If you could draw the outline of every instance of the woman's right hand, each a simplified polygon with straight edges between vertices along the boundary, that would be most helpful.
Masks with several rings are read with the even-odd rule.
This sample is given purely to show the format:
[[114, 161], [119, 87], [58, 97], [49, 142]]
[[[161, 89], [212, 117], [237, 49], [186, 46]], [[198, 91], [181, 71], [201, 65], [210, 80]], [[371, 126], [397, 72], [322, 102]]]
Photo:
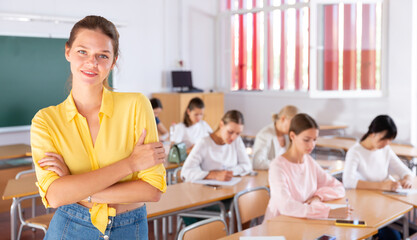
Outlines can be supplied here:
[[381, 183], [381, 190], [392, 191], [394, 191], [401, 187], [401, 184], [399, 182], [390, 180], [386, 180], [382, 182]]
[[141, 171], [152, 167], [156, 165], [164, 163], [166, 157], [165, 150], [162, 143], [158, 142], [146, 144], [144, 142], [146, 135], [146, 130], [144, 129], [139, 139], [132, 152], [128, 158], [132, 171], [132, 172]]
[[350, 207], [343, 207], [341, 208], [331, 209], [329, 213], [329, 214], [328, 218], [341, 219], [346, 219], [349, 215], [352, 210]]

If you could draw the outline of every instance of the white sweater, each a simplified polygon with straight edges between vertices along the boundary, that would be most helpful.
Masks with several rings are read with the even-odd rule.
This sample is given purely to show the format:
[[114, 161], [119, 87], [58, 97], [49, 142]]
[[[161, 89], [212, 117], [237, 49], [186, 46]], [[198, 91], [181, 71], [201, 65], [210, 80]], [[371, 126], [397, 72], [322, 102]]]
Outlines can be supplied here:
[[184, 142], [185, 143], [187, 148], [189, 148], [195, 144], [198, 140], [209, 135], [212, 131], [211, 127], [203, 120], [202, 120], [197, 123], [189, 127], [186, 127], [184, 123], [180, 123], [175, 125], [174, 129], [174, 133], [172, 137], [172, 140], [176, 143]]
[[239, 137], [230, 144], [219, 145], [214, 142], [210, 136], [206, 136], [198, 141], [191, 151], [184, 164], [181, 173], [181, 177], [190, 182], [203, 179], [213, 170], [228, 170], [233, 171], [233, 175], [238, 175], [245, 174], [252, 171], [252, 167], [243, 142], [241, 138]]
[[281, 146], [278, 140], [274, 124], [272, 123], [262, 129], [257, 133], [253, 148], [253, 169], [269, 169], [269, 166], [272, 160], [281, 155], [286, 151], [289, 145], [289, 140], [288, 135], [285, 135], [285, 143], [286, 143], [284, 147]]
[[390, 174], [397, 175], [402, 179], [407, 175], [412, 175], [411, 170], [404, 165], [398, 157], [388, 145], [382, 149], [372, 150], [368, 150], [359, 143], [355, 143], [348, 151], [346, 155], [343, 177], [343, 183], [346, 188], [356, 188], [358, 181], [360, 180], [364, 181], [379, 182], [386, 180]]

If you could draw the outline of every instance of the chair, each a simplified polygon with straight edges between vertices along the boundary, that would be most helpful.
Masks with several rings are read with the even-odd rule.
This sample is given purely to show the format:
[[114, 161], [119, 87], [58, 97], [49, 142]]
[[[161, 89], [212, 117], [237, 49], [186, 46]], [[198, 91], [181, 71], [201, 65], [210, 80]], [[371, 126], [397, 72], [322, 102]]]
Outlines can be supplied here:
[[[42, 215], [36, 216], [35, 215], [36, 200], [39, 196], [39, 194], [35, 194], [37, 195], [33, 195], [19, 198], [15, 198], [13, 199], [17, 204], [18, 212], [18, 216], [20, 223], [19, 231], [18, 232], [17, 239], [20, 239], [22, 233], [23, 227], [27, 226], [28, 227], [34, 228], [42, 230], [45, 234], [49, 226], [49, 224], [54, 214], [55, 213], [50, 213]], [[33, 200], [32, 201], [32, 217], [27, 219], [24, 218], [21, 204], [23, 200], [27, 200], [29, 199]], [[16, 175], [15, 179], [18, 179], [22, 177], [28, 177], [26, 176], [35, 174], [35, 170], [34, 169], [30, 169], [30, 170], [21, 171]]]
[[178, 240], [192, 240], [196, 239], [203, 240], [212, 240], [227, 236], [228, 235], [226, 222], [220, 217], [216, 217], [214, 218], [210, 218], [190, 225], [181, 230], [179, 234]]
[[243, 230], [242, 227], [243, 224], [256, 219], [259, 220], [265, 214], [270, 197], [270, 193], [269, 188], [265, 187], [259, 187], [255, 188], [242, 191], [236, 194], [233, 200], [233, 209], [235, 210], [237, 222], [237, 229], [239, 232]]

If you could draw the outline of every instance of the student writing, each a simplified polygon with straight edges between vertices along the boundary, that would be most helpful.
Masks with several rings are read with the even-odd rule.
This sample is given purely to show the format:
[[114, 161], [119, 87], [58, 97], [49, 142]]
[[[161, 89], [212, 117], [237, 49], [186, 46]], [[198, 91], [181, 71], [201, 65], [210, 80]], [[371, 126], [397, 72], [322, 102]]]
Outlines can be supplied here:
[[348, 207], [344, 207], [331, 210], [329, 206], [326, 205], [322, 202], [344, 197], [345, 191], [342, 184], [323, 170], [314, 160], [309, 154], [314, 149], [319, 130], [317, 124], [313, 118], [306, 114], [297, 114], [291, 121], [289, 132], [289, 136], [291, 143], [289, 149], [281, 156], [279, 156], [271, 162], [269, 173], [269, 180], [271, 195], [265, 215], [265, 220], [267, 220], [280, 215], [284, 215], [303, 218], [346, 218], [350, 210]]
[[278, 114], [274, 114], [272, 118], [273, 122], [259, 131], [256, 136], [253, 148], [253, 169], [268, 169], [270, 164], [273, 159], [282, 154], [286, 151], [289, 145], [288, 133], [290, 124], [292, 117], [297, 114], [298, 110], [295, 106], [289, 105], [283, 108]]
[[229, 181], [235, 175], [245, 174], [252, 171], [252, 167], [243, 142], [239, 135], [242, 133], [244, 121], [243, 116], [238, 110], [231, 110], [225, 114], [219, 124], [218, 129], [210, 135], [199, 140], [188, 156], [183, 166], [181, 173], [181, 177], [185, 179], [185, 181], [192, 181], [204, 179], [212, 179], [222, 181]]

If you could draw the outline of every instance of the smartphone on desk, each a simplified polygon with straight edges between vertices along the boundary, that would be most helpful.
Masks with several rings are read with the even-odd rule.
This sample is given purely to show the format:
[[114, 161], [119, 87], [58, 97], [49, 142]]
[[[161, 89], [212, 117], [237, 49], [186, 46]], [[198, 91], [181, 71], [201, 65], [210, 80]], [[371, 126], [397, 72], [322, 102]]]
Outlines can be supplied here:
[[336, 237], [335, 236], [325, 235], [327, 234], [323, 235], [315, 239], [316, 240], [336, 240]]
[[364, 227], [366, 226], [366, 222], [361, 220], [344, 220], [338, 219], [337, 221], [336, 219], [335, 225], [339, 226], [343, 226]]

